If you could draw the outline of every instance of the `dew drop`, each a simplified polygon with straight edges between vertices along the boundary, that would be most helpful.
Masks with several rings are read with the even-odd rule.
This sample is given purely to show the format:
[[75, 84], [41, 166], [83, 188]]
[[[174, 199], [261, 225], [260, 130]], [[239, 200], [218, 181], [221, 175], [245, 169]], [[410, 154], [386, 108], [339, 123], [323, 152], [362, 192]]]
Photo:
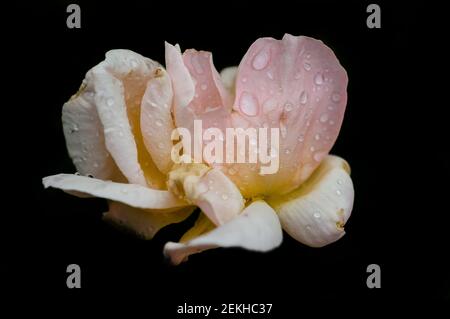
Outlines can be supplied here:
[[315, 151], [315, 147], [313, 146], [311, 146], [310, 149], [311, 152], [314, 152]]
[[307, 93], [306, 91], [302, 91], [302, 94], [301, 92], [299, 100], [301, 104], [305, 105], [307, 103], [308, 97]]
[[207, 85], [205, 84], [201, 84], [200, 88], [202, 89], [200, 90], [204, 90], [203, 91], [207, 89]]
[[235, 175], [237, 173], [236, 169], [235, 169], [232, 167], [228, 169], [228, 174], [231, 175]]
[[294, 75], [294, 79], [298, 80], [299, 79], [300, 79], [302, 74], [300, 73], [302, 72], [298, 72]]
[[128, 193], [128, 189], [126, 188], [122, 188], [121, 191], [122, 193], [127, 194]]
[[252, 65], [255, 70], [261, 70], [265, 68], [268, 64], [270, 58], [270, 54], [268, 50], [264, 50], [264, 49], [260, 51], [253, 59]]
[[106, 102], [108, 106], [112, 106], [114, 103], [114, 99], [112, 98], [108, 98]]
[[161, 141], [159, 144], [158, 142], [158, 148], [161, 149], [165, 146], [164, 145]]
[[287, 102], [286, 104], [285, 102], [284, 109], [286, 112], [290, 112], [293, 108], [293, 105], [289, 102]]
[[339, 196], [342, 194], [340, 190], [336, 190], [336, 194]]
[[227, 200], [228, 199], [228, 195], [226, 194], [222, 194], [221, 198], [224, 200]]
[[314, 218], [318, 219], [322, 217], [321, 216], [320, 212], [316, 212], [313, 214]]
[[330, 120], [329, 123], [330, 125], [334, 125], [336, 123], [332, 120]]
[[340, 101], [341, 97], [339, 93], [333, 93], [331, 96], [331, 100], [336, 103], [338, 103]]
[[255, 97], [251, 94], [247, 92], [243, 92], [240, 98], [240, 108], [243, 113], [248, 116], [256, 116], [258, 112], [258, 102]]
[[273, 80], [274, 79], [273, 74], [270, 70], [269, 72], [268, 70], [267, 75], [270, 80]]
[[245, 77], [243, 77], [242, 80], [243, 83], [246, 83], [247, 82], [247, 78]]
[[307, 71], [311, 70], [311, 64], [308, 62], [304, 62], [304, 64], [303, 65], [305, 70]]
[[325, 113], [321, 115], [319, 121], [320, 119], [320, 122], [324, 123], [328, 121], [328, 114]]
[[160, 127], [164, 124], [159, 120], [157, 120], [156, 122], [155, 120], [155, 124], [159, 127]]
[[324, 83], [324, 79], [322, 73], [318, 72], [315, 76], [314, 79], [314, 83], [317, 85], [322, 85]]
[[302, 134], [297, 138], [299, 139], [297, 139], [300, 143], [304, 141], [304, 135]]
[[124, 136], [124, 133], [121, 131], [119, 131], [119, 136], [122, 137]]
[[320, 140], [320, 134], [316, 134], [314, 138], [316, 139], [314, 140]]
[[288, 155], [292, 152], [288, 149], [286, 149], [285, 152], [286, 155]]
[[318, 152], [313, 155], [313, 159], [317, 162], [319, 162], [323, 159], [324, 155], [323, 153], [319, 152]]
[[342, 185], [343, 183], [342, 179], [338, 179], [337, 182], [337, 184]]

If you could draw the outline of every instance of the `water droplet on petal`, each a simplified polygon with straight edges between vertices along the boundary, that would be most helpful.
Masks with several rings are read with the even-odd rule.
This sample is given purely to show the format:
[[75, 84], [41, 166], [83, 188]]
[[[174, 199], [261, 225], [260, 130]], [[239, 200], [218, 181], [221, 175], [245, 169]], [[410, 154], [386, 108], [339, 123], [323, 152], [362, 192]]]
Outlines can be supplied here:
[[305, 105], [307, 103], [308, 97], [307, 93], [306, 91], [302, 91], [302, 94], [301, 92], [299, 100], [301, 104]]
[[286, 155], [288, 155], [292, 152], [288, 149], [286, 149], [285, 152]]
[[128, 189], [125, 187], [124, 186], [121, 190], [122, 193], [127, 194], [128, 193]]
[[222, 194], [222, 196], [221, 196], [223, 200], [227, 200], [228, 199], [228, 195], [226, 194]]
[[337, 182], [337, 184], [342, 185], [343, 183], [342, 179], [338, 179]]
[[304, 64], [303, 65], [305, 70], [307, 71], [311, 70], [311, 64], [308, 62], [304, 62]]
[[290, 102], [287, 102], [284, 106], [284, 108], [286, 112], [290, 112], [292, 110], [293, 106]]
[[320, 212], [314, 212], [313, 216], [315, 216], [313, 217], [319, 219], [321, 216]]
[[340, 101], [341, 97], [339, 93], [333, 93], [331, 96], [332, 101], [336, 103], [338, 103]]
[[274, 79], [273, 75], [271, 71], [269, 71], [268, 70], [267, 75], [270, 80], [273, 80]]
[[155, 124], [159, 127], [160, 127], [164, 124], [159, 120], [157, 120], [156, 122], [155, 120]]
[[325, 113], [321, 115], [319, 121], [320, 119], [320, 122], [324, 123], [328, 121], [328, 114]]
[[165, 145], [161, 142], [159, 143], [158, 144], [158, 148], [162, 149], [164, 146]]
[[112, 106], [114, 103], [114, 99], [112, 98], [108, 98], [106, 102], [108, 106]]
[[320, 140], [320, 134], [316, 134], [314, 138], [316, 139], [314, 140]]
[[270, 52], [266, 49], [264, 49], [260, 51], [253, 59], [252, 65], [255, 70], [261, 70], [265, 68], [268, 64], [270, 57]]
[[322, 85], [324, 81], [324, 79], [322, 73], [318, 72], [315, 76], [314, 79], [314, 83], [317, 85]]
[[251, 94], [247, 92], [243, 92], [240, 98], [240, 108], [243, 113], [248, 116], [256, 116], [258, 113], [258, 102], [255, 97]]
[[339, 196], [342, 194], [340, 190], [336, 190], [336, 194]]
[[329, 123], [330, 125], [334, 125], [336, 123], [332, 120], [330, 120]]
[[311, 152], [314, 152], [315, 151], [315, 147], [313, 146], [311, 146], [310, 149]]
[[206, 90], [207, 89], [207, 85], [205, 84], [201, 84], [200, 88], [202, 89], [200, 90]]
[[232, 167], [228, 169], [228, 174], [231, 175], [235, 175], [237, 173], [236, 169], [235, 169]]
[[297, 140], [301, 143], [302, 142], [304, 141], [304, 135], [302, 134], [300, 134]]
[[123, 137], [124, 133], [121, 131], [119, 131], [119, 136], [122, 137]]
[[313, 158], [316, 162], [320, 162], [323, 158], [325, 154], [321, 152], [318, 152], [313, 155]]

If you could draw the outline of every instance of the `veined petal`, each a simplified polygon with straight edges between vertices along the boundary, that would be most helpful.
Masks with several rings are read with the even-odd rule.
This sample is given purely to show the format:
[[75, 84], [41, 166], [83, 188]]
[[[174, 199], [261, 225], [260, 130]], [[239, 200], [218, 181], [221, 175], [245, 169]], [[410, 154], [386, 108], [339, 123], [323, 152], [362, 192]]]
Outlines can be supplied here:
[[125, 184], [108, 181], [104, 181], [93, 178], [71, 174], [59, 174], [43, 178], [43, 183], [45, 188], [51, 187], [60, 189], [77, 196], [84, 197], [89, 197], [87, 195], [98, 197], [120, 202], [133, 207], [145, 209], [165, 209], [179, 207], [190, 206], [187, 202], [174, 196], [171, 192], [162, 190], [156, 190], [136, 184]]
[[203, 164], [182, 164], [170, 172], [168, 184], [169, 188], [174, 194], [178, 194], [190, 202], [201, 208], [202, 210], [214, 224], [219, 225], [226, 223], [237, 216], [241, 212], [244, 207], [244, 200], [239, 190], [227, 176], [217, 169], [211, 169]]
[[311, 177], [297, 189], [290, 193], [283, 196], [273, 197], [268, 199], [268, 203], [273, 207], [278, 214], [282, 227], [287, 233], [300, 242], [312, 247], [321, 247], [331, 243], [339, 239], [345, 234], [344, 226], [350, 216], [352, 210], [354, 197], [354, 191], [352, 181], [350, 177], [350, 168], [346, 161], [336, 156], [327, 156]]
[[[274, 249], [282, 243], [282, 232], [279, 221], [273, 209], [263, 201], [259, 200], [252, 203], [237, 217], [227, 223], [188, 241], [183, 243], [168, 242], [164, 248], [164, 254], [169, 257], [174, 264], [179, 264], [187, 259], [189, 255], [209, 249], [220, 247], [240, 247], [249, 250], [264, 252]], [[203, 231], [207, 231], [211, 228], [201, 221], [193, 227], [199, 227]], [[195, 235], [195, 230], [189, 231]]]
[[156, 210], [145, 210], [133, 207], [114, 201], [109, 201], [109, 211], [104, 214], [104, 220], [111, 221], [119, 225], [131, 230], [144, 239], [150, 239], [162, 228], [170, 224], [180, 222], [186, 219], [191, 214], [194, 209], [194, 207], [175, 208], [155, 211]]
[[142, 99], [140, 119], [143, 138], [144, 143], [155, 164], [161, 172], [168, 173], [173, 164], [171, 157], [171, 152], [173, 145], [171, 138], [172, 131], [174, 130], [174, 124], [172, 119], [171, 110], [173, 94], [172, 92], [171, 81], [166, 71], [160, 68], [158, 74], [153, 78], [148, 81], [146, 90]]

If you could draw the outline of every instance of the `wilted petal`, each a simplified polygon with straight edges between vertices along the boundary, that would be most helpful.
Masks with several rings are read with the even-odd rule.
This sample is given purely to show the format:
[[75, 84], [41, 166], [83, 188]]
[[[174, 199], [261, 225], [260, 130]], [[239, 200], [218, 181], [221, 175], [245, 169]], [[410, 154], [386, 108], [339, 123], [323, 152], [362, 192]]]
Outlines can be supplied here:
[[308, 180], [297, 189], [290, 193], [283, 196], [275, 197], [268, 199], [268, 202], [277, 212], [284, 230], [294, 238], [304, 244], [314, 247], [320, 247], [331, 243], [339, 239], [345, 234], [344, 226], [350, 215], [352, 210], [354, 197], [354, 191], [352, 181], [349, 175], [350, 169], [346, 161], [336, 156], [327, 156]]
[[129, 206], [118, 202], [110, 201], [109, 204], [109, 211], [104, 214], [105, 220], [111, 221], [119, 225], [131, 230], [145, 239], [150, 239], [162, 228], [170, 224], [180, 222], [186, 219], [191, 214], [195, 207], [175, 208], [155, 211], [153, 210], [145, 210]]
[[174, 196], [171, 192], [162, 190], [156, 190], [136, 184], [125, 184], [108, 181], [103, 181], [98, 179], [82, 176], [70, 174], [59, 174], [43, 178], [43, 183], [45, 188], [51, 187], [60, 189], [77, 196], [86, 197], [90, 196], [103, 198], [119, 202], [133, 207], [145, 209], [165, 209], [179, 207], [190, 206], [186, 202]]
[[244, 207], [244, 200], [239, 190], [230, 179], [225, 176], [219, 169], [209, 169], [205, 164], [184, 164], [170, 171], [168, 184], [170, 189], [174, 193], [179, 195], [202, 209], [202, 210], [214, 224], [219, 225], [223, 224], [234, 218], [241, 212]]
[[145, 145], [151, 156], [155, 164], [161, 172], [168, 173], [173, 164], [171, 157], [172, 144], [171, 136], [174, 126], [171, 113], [171, 109], [173, 94], [172, 92], [171, 81], [166, 71], [160, 68], [157, 75], [148, 81], [147, 87], [141, 103], [141, 128]]
[[[178, 243], [168, 242], [164, 248], [164, 254], [169, 257], [174, 264], [178, 264], [186, 260], [189, 255], [209, 249], [220, 247], [239, 247], [254, 251], [265, 252], [275, 248], [281, 244], [282, 240], [282, 232], [278, 218], [272, 208], [263, 201], [258, 200], [249, 205], [240, 215], [227, 223], [216, 228], [198, 237], [189, 240], [183, 243]], [[199, 221], [194, 227], [200, 228], [200, 232], [210, 230], [210, 226], [203, 221]], [[194, 230], [190, 230], [191, 234], [184, 239], [195, 236], [198, 232]]]

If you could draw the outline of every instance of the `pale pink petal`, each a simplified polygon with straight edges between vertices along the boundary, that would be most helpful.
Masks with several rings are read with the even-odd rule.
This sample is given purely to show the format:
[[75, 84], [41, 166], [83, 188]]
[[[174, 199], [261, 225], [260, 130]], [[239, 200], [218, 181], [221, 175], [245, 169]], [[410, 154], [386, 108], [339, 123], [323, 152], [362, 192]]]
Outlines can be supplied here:
[[[342, 122], [347, 99], [346, 89], [348, 76], [331, 49], [318, 40], [306, 37], [296, 37], [286, 34], [281, 41], [270, 38], [259, 39], [251, 46], [240, 64], [236, 84], [236, 98], [233, 108], [240, 116], [234, 117], [234, 126], [241, 122], [248, 122], [251, 127], [279, 128], [280, 134], [280, 148], [274, 152], [279, 155], [280, 169], [276, 175], [258, 176], [259, 170], [251, 171], [246, 166], [241, 169], [247, 172], [249, 184], [258, 185], [250, 194], [259, 193], [267, 194], [285, 192], [292, 190], [306, 180], [330, 150], [338, 135]], [[243, 184], [241, 176], [230, 176], [241, 188]]]
[[111, 221], [132, 231], [145, 239], [150, 239], [162, 228], [170, 224], [180, 222], [186, 219], [191, 214], [195, 207], [174, 208], [161, 211], [139, 209], [118, 202], [110, 201], [109, 204], [109, 211], [104, 214], [104, 220]]
[[142, 134], [145, 145], [158, 169], [164, 173], [168, 173], [173, 164], [171, 157], [171, 152], [173, 145], [171, 138], [172, 131], [174, 130], [174, 124], [172, 119], [171, 110], [172, 100], [173, 94], [170, 79], [166, 71], [161, 68], [159, 73], [153, 78], [148, 81], [147, 88], [141, 102], [141, 113], [140, 117]]
[[241, 212], [244, 207], [244, 200], [239, 190], [233, 182], [218, 169], [211, 169], [203, 164], [184, 164], [170, 171], [168, 178], [168, 182], [169, 188], [173, 193], [185, 198], [189, 202], [201, 208], [202, 210], [214, 224], [219, 225], [223, 224], [233, 219]]
[[63, 105], [62, 118], [63, 128], [68, 152], [78, 172], [83, 175], [91, 175], [101, 179], [113, 179], [117, 172], [117, 168], [107, 149], [106, 150], [102, 123], [100, 122], [94, 100], [94, 92], [91, 82], [83, 82], [79, 92], [75, 95], [67, 102]]
[[168, 242], [164, 248], [164, 254], [169, 257], [174, 264], [178, 264], [186, 260], [189, 255], [209, 249], [220, 247], [240, 247], [249, 250], [264, 252], [272, 250], [281, 244], [282, 240], [282, 232], [278, 218], [272, 208], [263, 201], [259, 200], [249, 205], [240, 215], [229, 222], [216, 228], [211, 231], [199, 236], [184, 243], [180, 243]]
[[145, 209], [165, 209], [179, 207], [189, 206], [186, 202], [174, 196], [171, 192], [162, 190], [156, 190], [136, 184], [125, 184], [108, 181], [104, 181], [93, 178], [71, 174], [59, 174], [43, 178], [43, 183], [45, 188], [51, 187], [60, 189], [74, 195], [81, 195], [81, 197], [86, 197], [90, 196], [103, 198], [120, 202], [130, 206]]

